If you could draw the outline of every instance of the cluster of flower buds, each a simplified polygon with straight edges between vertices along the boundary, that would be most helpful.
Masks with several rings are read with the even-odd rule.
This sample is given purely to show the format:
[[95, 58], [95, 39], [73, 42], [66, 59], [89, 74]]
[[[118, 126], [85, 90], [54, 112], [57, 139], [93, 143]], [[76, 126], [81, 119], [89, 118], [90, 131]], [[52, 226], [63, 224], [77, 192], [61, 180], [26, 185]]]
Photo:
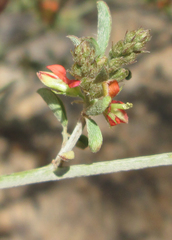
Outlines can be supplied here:
[[82, 98], [83, 106], [83, 114], [86, 116], [91, 116], [103, 114], [110, 125], [111, 126], [122, 123], [128, 123], [128, 117], [125, 110], [131, 108], [133, 104], [114, 100], [113, 99], [120, 91], [119, 82], [126, 79], [129, 79], [131, 75], [130, 71], [123, 67], [136, 61], [136, 58], [139, 53], [143, 53], [146, 42], [150, 40], [150, 35], [149, 30], [144, 30], [142, 28], [136, 31], [130, 31], [126, 33], [124, 40], [122, 40], [113, 45], [109, 53], [108, 57], [101, 55], [101, 51], [96, 40], [91, 37], [79, 38], [72, 36], [68, 36], [73, 42], [75, 46], [74, 50], [72, 53], [74, 63], [69, 72], [76, 80], [69, 80], [66, 75], [66, 71], [64, 67], [60, 65], [51, 65], [46, 67], [52, 72], [43, 72], [41, 71], [37, 74], [40, 80], [48, 87], [57, 93], [74, 97], [78, 97]]

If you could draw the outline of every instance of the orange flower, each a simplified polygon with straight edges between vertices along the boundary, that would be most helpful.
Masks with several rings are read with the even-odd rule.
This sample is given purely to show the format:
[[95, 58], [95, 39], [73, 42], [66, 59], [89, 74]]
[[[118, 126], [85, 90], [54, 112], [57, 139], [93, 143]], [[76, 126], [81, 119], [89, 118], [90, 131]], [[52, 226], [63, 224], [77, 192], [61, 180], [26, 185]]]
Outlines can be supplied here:
[[49, 72], [39, 71], [37, 74], [38, 77], [44, 85], [56, 91], [60, 94], [62, 94], [75, 97], [79, 97], [83, 98], [83, 96], [80, 87], [77, 87], [80, 85], [80, 81], [78, 80], [69, 80], [66, 76], [66, 71], [64, 67], [60, 65], [50, 65], [46, 67], [52, 71], [53, 72]]
[[112, 100], [112, 102], [111, 102], [109, 107], [104, 111], [104, 115], [107, 121], [110, 125], [110, 126], [114, 126], [121, 123], [128, 123], [128, 116], [124, 109], [125, 108], [127, 108], [125, 104], [124, 103], [120, 101]]
[[76, 87], [80, 85], [80, 81], [78, 80], [69, 80], [66, 76], [66, 69], [61, 65], [60, 65], [54, 64], [56, 65], [51, 65], [47, 66], [48, 69], [52, 71], [55, 75], [56, 76], [52, 75], [50, 76], [58, 78], [62, 80], [63, 80], [63, 82], [67, 84], [70, 88], [72, 88]]

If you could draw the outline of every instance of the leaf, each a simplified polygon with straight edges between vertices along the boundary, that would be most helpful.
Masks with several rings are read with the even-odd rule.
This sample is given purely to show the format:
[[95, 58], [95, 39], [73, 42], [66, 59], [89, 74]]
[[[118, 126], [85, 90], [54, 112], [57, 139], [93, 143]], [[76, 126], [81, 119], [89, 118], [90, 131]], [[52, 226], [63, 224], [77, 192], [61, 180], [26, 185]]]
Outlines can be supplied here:
[[106, 96], [101, 99], [95, 100], [95, 101], [91, 106], [86, 109], [86, 114], [89, 115], [93, 116], [98, 115], [104, 112], [105, 110], [109, 105], [111, 101], [111, 97], [110, 96]]
[[128, 78], [129, 72], [129, 70], [124, 68], [120, 68], [116, 71], [115, 72], [112, 76], [109, 77], [112, 79], [114, 79], [118, 81], [119, 83], [122, 79], [123, 81], [127, 76]]
[[109, 9], [106, 3], [102, 1], [98, 1], [97, 3], [98, 13], [98, 29], [97, 38], [97, 42], [101, 50], [101, 56], [103, 56], [108, 45], [109, 40], [111, 31], [111, 17]]
[[73, 35], [68, 35], [67, 37], [72, 41], [75, 46], [75, 47], [79, 45], [81, 42], [81, 40], [77, 37]]
[[101, 50], [96, 40], [92, 37], [90, 37], [86, 38], [86, 41], [89, 42], [94, 49], [95, 50], [95, 54], [97, 57], [101, 55]]
[[85, 135], [81, 135], [76, 145], [78, 148], [84, 149], [88, 147], [88, 139]]
[[65, 108], [63, 104], [63, 103], [58, 96], [49, 89], [45, 88], [42, 88], [37, 91], [47, 104], [49, 107], [53, 112], [55, 116], [62, 125], [63, 127], [67, 126], [68, 122], [66, 113]]
[[98, 74], [97, 75], [94, 81], [92, 82], [95, 83], [101, 83], [107, 80], [108, 80], [109, 76], [108, 71], [104, 68], [106, 67], [102, 67], [102, 68]]
[[98, 125], [97, 125], [95, 121], [90, 118], [86, 118], [85, 117], [86, 121], [88, 136], [88, 144], [92, 152], [95, 153], [100, 150], [103, 140], [102, 134], [100, 129]]

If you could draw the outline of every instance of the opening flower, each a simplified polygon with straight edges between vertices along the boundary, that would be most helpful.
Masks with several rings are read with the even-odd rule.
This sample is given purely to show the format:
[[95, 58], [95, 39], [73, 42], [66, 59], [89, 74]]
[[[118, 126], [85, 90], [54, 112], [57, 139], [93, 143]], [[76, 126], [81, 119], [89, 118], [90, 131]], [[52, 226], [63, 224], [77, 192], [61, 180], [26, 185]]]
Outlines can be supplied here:
[[37, 74], [38, 77], [44, 85], [56, 91], [60, 94], [77, 97], [78, 96], [82, 98], [83, 96], [81, 91], [79, 87], [78, 86], [80, 85], [80, 81], [78, 80], [69, 80], [66, 75], [66, 70], [63, 66], [59, 65], [50, 65], [46, 67], [53, 72], [49, 72], [39, 71]]
[[57, 78], [59, 78], [63, 80], [63, 82], [64, 82], [71, 88], [72, 88], [76, 87], [80, 85], [80, 81], [78, 80], [71, 80], [66, 77], [66, 70], [63, 66], [56, 64], [52, 65], [47, 66], [47, 68], [53, 72]]
[[78, 86], [80, 85], [80, 81], [78, 80], [69, 80], [66, 75], [66, 69], [61, 65], [60, 65], [54, 64], [56, 65], [51, 65], [47, 66], [48, 69], [52, 71], [52, 73], [50, 72], [39, 71], [37, 74], [39, 78], [44, 84], [48, 86], [48, 84], [46, 84], [52, 80], [57, 79], [58, 79], [57, 83], [58, 81], [60, 84], [60, 80], [64, 82], [63, 83], [67, 84], [69, 88], [73, 88]]
[[62, 65], [58, 65], [56, 64], [54, 65], [50, 65], [46, 67], [53, 72], [55, 77], [60, 79], [64, 81], [63, 82], [67, 84], [70, 88], [72, 88], [76, 87], [80, 85], [80, 81], [78, 80], [69, 80], [66, 76], [66, 70]]
[[110, 126], [114, 126], [121, 123], [128, 123], [128, 116], [125, 110], [123, 109], [128, 109], [132, 107], [132, 104], [130, 103], [126, 103], [126, 104], [120, 101], [112, 100], [108, 108], [103, 113], [107, 121], [110, 125]]

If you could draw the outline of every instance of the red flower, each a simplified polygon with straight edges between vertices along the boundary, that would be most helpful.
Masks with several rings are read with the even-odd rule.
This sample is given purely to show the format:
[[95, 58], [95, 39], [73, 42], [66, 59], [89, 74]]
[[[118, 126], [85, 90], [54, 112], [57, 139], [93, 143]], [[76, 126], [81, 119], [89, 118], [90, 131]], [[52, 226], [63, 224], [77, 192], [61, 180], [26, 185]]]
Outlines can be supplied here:
[[128, 117], [127, 113], [122, 109], [126, 108], [126, 106], [123, 102], [114, 100], [111, 101], [113, 102], [111, 102], [109, 107], [104, 111], [104, 115], [106, 119], [110, 125], [110, 126], [114, 126], [121, 123], [128, 123]]
[[78, 86], [80, 85], [80, 81], [78, 80], [69, 80], [66, 76], [66, 70], [62, 65], [58, 65], [57, 64], [53, 65], [50, 65], [46, 67], [54, 73], [54, 74], [53, 76], [50, 72], [49, 76], [51, 76], [51, 77], [63, 80], [64, 84], [65, 83], [70, 87], [68, 88], [73, 88]]

